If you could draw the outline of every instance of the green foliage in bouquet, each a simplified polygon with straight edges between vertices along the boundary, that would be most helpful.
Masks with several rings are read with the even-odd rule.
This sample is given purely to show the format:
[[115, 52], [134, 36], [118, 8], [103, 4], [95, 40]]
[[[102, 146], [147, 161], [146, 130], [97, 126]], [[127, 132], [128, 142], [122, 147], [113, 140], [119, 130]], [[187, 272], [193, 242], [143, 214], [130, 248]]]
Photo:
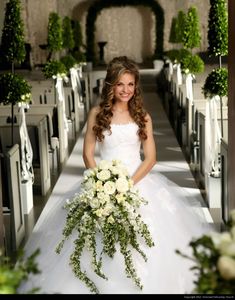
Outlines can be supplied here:
[[214, 69], [211, 73], [210, 72], [206, 79], [204, 85], [202, 89], [204, 94], [205, 98], [209, 97], [210, 98], [217, 95], [222, 97], [227, 95], [228, 93], [228, 70], [225, 68], [216, 68], [218, 69]]
[[200, 73], [204, 71], [204, 63], [202, 59], [197, 55], [193, 55], [191, 54], [183, 57], [181, 61], [181, 66], [182, 72], [187, 74], [188, 73], [195, 74]]
[[53, 12], [51, 12], [49, 16], [48, 29], [47, 46], [49, 51], [50, 50], [52, 52], [58, 51], [62, 49], [63, 41], [62, 33], [63, 31], [62, 26], [62, 22], [60, 17], [57, 13]]
[[192, 260], [196, 264], [190, 269], [196, 271], [196, 276], [197, 278], [195, 282], [196, 286], [194, 293], [203, 294], [228, 294], [235, 295], [235, 209], [231, 213], [231, 219], [229, 227], [228, 225], [228, 230], [221, 233], [213, 232], [191, 241], [189, 245], [192, 247], [193, 257], [186, 256], [178, 250], [175, 251], [185, 258]]
[[186, 17], [184, 25], [184, 30], [182, 39], [184, 48], [188, 49], [192, 49], [196, 47], [200, 46], [201, 37], [200, 35], [199, 24], [199, 20], [197, 11], [196, 7], [192, 6], [193, 7], [190, 7], [186, 16]]
[[7, 105], [8, 104], [12, 104], [14, 105], [19, 102], [29, 102], [31, 99], [31, 87], [28, 83], [22, 76], [15, 74], [10, 73], [0, 74], [0, 102], [1, 102]]
[[59, 73], [61, 76], [65, 76], [67, 74], [67, 70], [65, 65], [60, 61], [54, 60], [50, 61], [48, 61], [45, 65], [42, 70], [43, 73], [46, 78], [52, 78], [58, 75]]
[[[39, 254], [39, 250], [37, 250], [25, 260], [23, 257], [23, 252], [21, 251], [18, 255], [18, 259], [16, 264], [12, 262], [12, 259], [3, 255], [0, 250], [0, 294], [19, 294], [17, 290], [22, 282], [28, 280], [30, 274], [36, 274], [40, 273], [36, 262], [34, 261]], [[27, 292], [31, 294], [37, 292], [40, 288], [34, 288]]]
[[66, 68], [67, 72], [68, 72], [70, 68], [75, 67], [73, 66], [77, 64], [77, 63], [76, 59], [70, 54], [68, 55], [67, 55], [61, 58], [60, 60]]
[[63, 18], [62, 27], [62, 32], [63, 48], [67, 49], [71, 51], [74, 48], [75, 44], [73, 32], [71, 20], [68, 16], [66, 16]]
[[210, 6], [208, 26], [208, 46], [209, 54], [211, 55], [220, 56], [224, 56], [228, 54], [228, 15], [225, 0], [210, 0]]
[[[107, 279], [102, 270], [102, 259], [103, 255], [107, 255], [112, 259], [116, 251], [116, 244], [120, 244], [120, 251], [124, 258], [125, 268], [126, 274], [128, 278], [132, 278], [135, 284], [142, 290], [141, 281], [137, 274], [132, 257], [131, 248], [139, 252], [146, 262], [147, 258], [145, 254], [141, 249], [138, 239], [141, 237], [143, 242], [149, 247], [154, 246], [148, 227], [142, 220], [137, 208], [146, 202], [138, 193], [138, 191], [133, 187], [133, 183], [129, 176], [127, 171], [120, 161], [114, 160], [112, 162], [103, 160], [99, 164], [96, 168], [85, 171], [80, 193], [76, 194], [73, 198], [66, 203], [67, 214], [66, 223], [63, 232], [63, 238], [56, 248], [56, 253], [60, 253], [66, 240], [70, 237], [74, 230], [78, 231], [78, 236], [74, 243], [75, 247], [73, 252], [70, 257], [70, 264], [76, 276], [87, 285], [91, 292], [100, 293], [95, 284], [81, 268], [81, 257], [84, 247], [92, 254], [92, 268], [96, 274], [102, 278]], [[97, 253], [97, 234], [101, 239], [103, 247], [100, 254]]]
[[6, 9], [3, 29], [2, 34], [1, 45], [2, 55], [5, 60], [10, 63], [16, 62], [20, 63], [24, 60], [26, 53], [24, 42], [24, 27], [23, 22], [21, 18], [21, 13], [20, 0], [9, 0], [6, 4]]

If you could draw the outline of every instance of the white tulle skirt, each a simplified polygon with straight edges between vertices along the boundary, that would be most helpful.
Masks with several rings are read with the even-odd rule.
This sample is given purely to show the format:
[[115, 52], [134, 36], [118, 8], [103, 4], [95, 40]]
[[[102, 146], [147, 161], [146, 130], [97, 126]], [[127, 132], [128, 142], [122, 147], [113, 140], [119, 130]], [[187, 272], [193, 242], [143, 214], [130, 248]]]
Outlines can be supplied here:
[[[151, 248], [145, 245], [141, 245], [148, 258], [146, 263], [136, 250], [132, 251], [136, 269], [143, 285], [143, 291], [136, 287], [131, 279], [126, 277], [124, 259], [118, 250], [112, 259], [104, 255], [103, 262], [103, 270], [108, 280], [98, 277], [93, 271], [91, 265], [91, 255], [85, 250], [82, 256], [82, 268], [87, 271], [87, 275], [94, 281], [101, 294], [183, 294], [192, 293], [194, 286], [194, 274], [190, 269], [192, 262], [175, 253], [176, 248], [187, 254], [191, 254], [191, 248], [187, 246], [191, 240], [213, 229], [205, 219], [202, 210], [196, 200], [183, 192], [181, 188], [177, 186], [161, 174], [152, 172], [136, 185], [143, 196], [148, 200], [148, 204], [141, 207], [140, 212], [144, 221], [148, 224], [151, 233], [154, 240], [155, 246]], [[31, 254], [35, 249], [40, 248], [41, 252], [37, 259], [38, 266], [42, 273], [36, 276], [31, 276], [29, 281], [21, 285], [19, 292], [24, 293], [33, 287], [40, 287], [40, 293], [83, 294], [91, 293], [85, 284], [76, 278], [69, 264], [69, 259], [74, 247], [73, 241], [77, 235], [76, 231], [66, 242], [60, 254], [56, 254], [55, 249], [62, 237], [62, 231], [65, 224], [66, 210], [62, 208], [67, 198], [71, 198], [78, 189], [79, 183], [78, 181], [73, 188], [65, 196], [51, 197], [46, 206], [47, 213], [41, 215], [25, 248], [27, 256]], [[97, 246], [101, 248], [99, 235], [97, 237]]]

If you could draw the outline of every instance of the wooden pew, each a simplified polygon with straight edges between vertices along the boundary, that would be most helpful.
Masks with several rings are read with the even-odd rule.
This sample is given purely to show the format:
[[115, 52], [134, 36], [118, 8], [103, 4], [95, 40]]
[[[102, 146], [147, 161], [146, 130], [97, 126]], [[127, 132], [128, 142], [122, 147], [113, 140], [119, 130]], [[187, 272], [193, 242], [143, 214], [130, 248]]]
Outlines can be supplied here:
[[[34, 189], [40, 188], [41, 194], [45, 196], [48, 192], [51, 186], [50, 166], [49, 159], [48, 134], [47, 119], [46, 115], [31, 115], [33, 114], [27, 116], [27, 127], [30, 140], [33, 151], [33, 165], [35, 178], [34, 185]], [[2, 142], [3, 152], [11, 145], [11, 124], [7, 123], [7, 118], [3, 116], [0, 116], [0, 134]], [[14, 143], [20, 144], [19, 125], [17, 122], [14, 126]]]
[[5, 182], [7, 185], [7, 193], [8, 205], [4, 211], [4, 221], [6, 232], [6, 254], [9, 255], [18, 249], [25, 236], [25, 224], [24, 219], [22, 198], [21, 185], [20, 159], [19, 150], [19, 145], [16, 144], [7, 151], [6, 150], [4, 162], [5, 172]]

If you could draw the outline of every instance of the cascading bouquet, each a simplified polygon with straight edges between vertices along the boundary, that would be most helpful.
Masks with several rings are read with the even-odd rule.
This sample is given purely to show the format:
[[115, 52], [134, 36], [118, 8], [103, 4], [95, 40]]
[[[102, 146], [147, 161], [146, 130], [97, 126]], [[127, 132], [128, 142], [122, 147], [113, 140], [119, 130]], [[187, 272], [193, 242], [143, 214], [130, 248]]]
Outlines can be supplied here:
[[[152, 247], [154, 243], [147, 225], [141, 219], [141, 215], [136, 211], [141, 204], [147, 204], [146, 200], [140, 196], [138, 190], [133, 186], [133, 182], [128, 174], [127, 170], [121, 162], [117, 160], [108, 161], [102, 160], [95, 168], [86, 170], [81, 185], [81, 190], [70, 200], [64, 206], [67, 210], [66, 224], [63, 230], [63, 238], [56, 248], [56, 253], [60, 253], [66, 240], [72, 234], [73, 230], [78, 230], [78, 236], [74, 241], [75, 247], [73, 252], [70, 257], [70, 264], [76, 276], [87, 285], [91, 292], [100, 293], [94, 282], [86, 275], [86, 271], [82, 271], [80, 261], [84, 247], [92, 253], [92, 265], [95, 273], [106, 280], [107, 278], [102, 271], [102, 256], [105, 254], [112, 258], [116, 251], [116, 244], [120, 243], [120, 252], [124, 256], [125, 266], [125, 271], [128, 278], [132, 278], [135, 284], [142, 290], [143, 287], [135, 269], [130, 246], [141, 254], [144, 260], [147, 261], [146, 255], [141, 249], [137, 238], [141, 236], [147, 246]], [[102, 251], [99, 258], [96, 250], [97, 242], [97, 234], [100, 234], [102, 242]]]

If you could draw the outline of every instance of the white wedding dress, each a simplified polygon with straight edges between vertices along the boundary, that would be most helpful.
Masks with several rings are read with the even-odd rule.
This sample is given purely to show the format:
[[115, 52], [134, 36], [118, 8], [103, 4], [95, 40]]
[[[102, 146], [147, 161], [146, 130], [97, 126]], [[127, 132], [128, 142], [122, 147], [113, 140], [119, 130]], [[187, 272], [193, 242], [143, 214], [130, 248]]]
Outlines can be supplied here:
[[[141, 245], [148, 258], [146, 263], [138, 253], [133, 250], [134, 263], [143, 285], [143, 291], [135, 286], [132, 280], [126, 277], [123, 257], [118, 250], [113, 259], [103, 256], [103, 271], [109, 280], [102, 279], [94, 273], [90, 264], [90, 256], [85, 250], [82, 257], [82, 267], [87, 271], [87, 275], [94, 281], [101, 294], [182, 294], [191, 293], [194, 287], [193, 280], [195, 279], [193, 273], [190, 269], [192, 262], [175, 253], [176, 248], [190, 255], [191, 248], [187, 246], [191, 239], [212, 230], [210, 226], [206, 221], [197, 201], [189, 200], [182, 189], [154, 170], [136, 185], [144, 197], [148, 200], [148, 204], [141, 207], [140, 212], [144, 221], [148, 224], [151, 233], [154, 240], [155, 246], [149, 249], [146, 245]], [[85, 284], [76, 278], [69, 264], [69, 258], [74, 246], [73, 241], [77, 235], [76, 231], [71, 238], [67, 240], [60, 254], [55, 254], [55, 249], [62, 237], [62, 231], [65, 224], [66, 210], [62, 208], [67, 198], [73, 196], [75, 190], [67, 192], [54, 203], [47, 202], [47, 217], [43, 217], [43, 222], [39, 219], [25, 247], [26, 254], [30, 255], [35, 249], [40, 248], [41, 252], [37, 259], [38, 266], [42, 273], [32, 277], [18, 289], [20, 293], [24, 293], [33, 287], [41, 287], [40, 293], [84, 294], [91, 293]], [[131, 175], [141, 163], [140, 154], [140, 142], [137, 134], [138, 126], [134, 123], [111, 125], [112, 134], [106, 133], [104, 141], [99, 144], [101, 158], [106, 160], [119, 159], [125, 163]], [[100, 237], [97, 236], [98, 247], [100, 247]]]

